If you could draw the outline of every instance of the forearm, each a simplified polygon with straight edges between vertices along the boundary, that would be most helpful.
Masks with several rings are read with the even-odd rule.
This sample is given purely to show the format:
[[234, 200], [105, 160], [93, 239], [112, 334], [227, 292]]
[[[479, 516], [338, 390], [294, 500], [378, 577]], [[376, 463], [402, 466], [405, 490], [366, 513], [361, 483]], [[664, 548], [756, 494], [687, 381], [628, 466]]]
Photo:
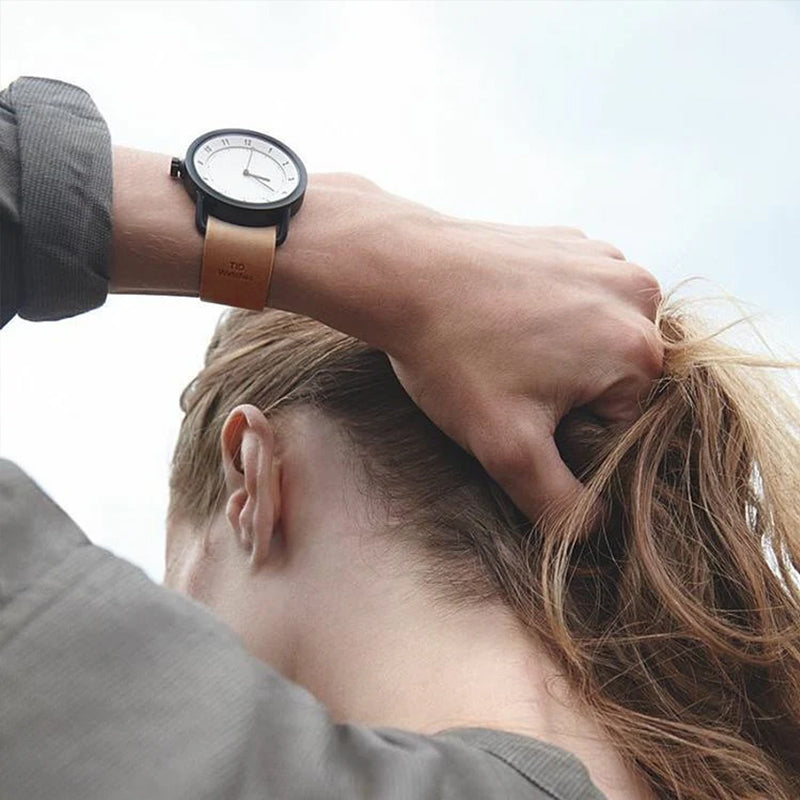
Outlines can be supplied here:
[[203, 239], [194, 223], [194, 205], [181, 184], [169, 177], [170, 156], [115, 146], [113, 152], [112, 252], [110, 267], [110, 291], [116, 293], [183, 295], [198, 295], [203, 244]]
[[[423, 227], [434, 212], [406, 201], [399, 203], [387, 193], [376, 196], [372, 183], [350, 175], [310, 175], [303, 208], [291, 221], [289, 236], [276, 253], [268, 305], [309, 316], [381, 347], [387, 330], [409, 315], [411, 300], [403, 282], [418, 264], [403, 234], [413, 215]], [[204, 239], [195, 226], [194, 204], [181, 183], [169, 177], [170, 156], [114, 146], [113, 247], [109, 289], [116, 293], [129, 293], [198, 296]]]

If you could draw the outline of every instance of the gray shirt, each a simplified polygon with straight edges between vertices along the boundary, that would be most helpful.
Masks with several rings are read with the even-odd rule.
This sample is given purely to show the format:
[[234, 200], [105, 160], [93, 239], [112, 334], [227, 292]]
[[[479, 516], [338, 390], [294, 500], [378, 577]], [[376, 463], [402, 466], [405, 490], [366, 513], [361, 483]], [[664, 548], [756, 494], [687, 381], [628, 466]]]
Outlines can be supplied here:
[[[12, 463], [0, 460], [0, 799], [18, 800], [37, 798], [163, 800], [212, 798], [278, 800], [337, 798], [383, 800], [453, 799], [602, 800], [579, 759], [559, 748], [524, 736], [480, 728], [454, 729], [430, 736], [401, 730], [332, 723], [324, 707], [310, 694], [246, 652], [234, 633], [202, 606], [149, 580], [138, 568], [91, 544], [64, 512]], [[2, 325], [16, 314], [32, 319], [55, 319], [88, 310], [105, 300], [111, 231], [111, 144], [107, 128], [89, 96], [77, 87], [43, 78], [21, 78], [0, 93], [0, 249]]]

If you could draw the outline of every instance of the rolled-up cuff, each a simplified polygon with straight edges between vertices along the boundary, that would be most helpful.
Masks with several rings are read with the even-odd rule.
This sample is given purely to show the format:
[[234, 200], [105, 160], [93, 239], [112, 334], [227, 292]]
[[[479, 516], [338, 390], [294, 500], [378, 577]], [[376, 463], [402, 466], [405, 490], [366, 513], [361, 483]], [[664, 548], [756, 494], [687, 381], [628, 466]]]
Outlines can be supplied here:
[[111, 252], [112, 155], [110, 132], [90, 96], [79, 87], [56, 80], [23, 76], [9, 86], [8, 95], [16, 114], [21, 175], [21, 210], [22, 302], [18, 315], [31, 320], [53, 320], [78, 314], [103, 304], [108, 292], [108, 268]]

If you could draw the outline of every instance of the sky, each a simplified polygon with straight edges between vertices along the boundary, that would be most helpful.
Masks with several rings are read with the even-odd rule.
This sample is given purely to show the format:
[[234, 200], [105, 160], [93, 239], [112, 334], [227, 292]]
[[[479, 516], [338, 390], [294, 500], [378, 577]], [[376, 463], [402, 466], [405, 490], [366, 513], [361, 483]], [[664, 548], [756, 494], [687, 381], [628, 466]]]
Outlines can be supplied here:
[[[263, 131], [291, 145], [311, 172], [346, 171], [361, 173], [389, 191], [460, 217], [517, 224], [578, 226], [591, 237], [612, 242], [669, 288], [690, 277], [706, 278], [701, 294], [731, 293], [761, 316], [761, 329], [780, 355], [800, 353], [800, 2], [206, 2], [89, 2], [0, 1], [0, 86], [26, 75], [56, 78], [87, 89], [109, 126], [113, 143], [182, 157], [196, 135], [219, 127], [245, 127]], [[157, 581], [162, 575], [169, 461], [180, 420], [178, 396], [199, 367], [220, 308], [192, 298], [113, 297], [99, 310], [56, 324], [13, 320], [0, 334], [0, 455], [15, 460], [72, 516], [94, 542], [139, 565]]]

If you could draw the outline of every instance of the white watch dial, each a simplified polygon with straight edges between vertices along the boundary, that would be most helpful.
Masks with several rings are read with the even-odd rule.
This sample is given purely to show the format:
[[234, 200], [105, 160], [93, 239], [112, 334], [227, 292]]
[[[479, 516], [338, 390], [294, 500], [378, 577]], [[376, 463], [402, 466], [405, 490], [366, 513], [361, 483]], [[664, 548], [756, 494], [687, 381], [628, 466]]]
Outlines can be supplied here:
[[270, 203], [282, 200], [294, 191], [300, 180], [297, 166], [291, 157], [278, 146], [269, 141], [251, 134], [223, 133], [206, 140], [195, 151], [192, 158], [194, 168], [201, 179], [215, 191], [235, 201], [258, 204]]

